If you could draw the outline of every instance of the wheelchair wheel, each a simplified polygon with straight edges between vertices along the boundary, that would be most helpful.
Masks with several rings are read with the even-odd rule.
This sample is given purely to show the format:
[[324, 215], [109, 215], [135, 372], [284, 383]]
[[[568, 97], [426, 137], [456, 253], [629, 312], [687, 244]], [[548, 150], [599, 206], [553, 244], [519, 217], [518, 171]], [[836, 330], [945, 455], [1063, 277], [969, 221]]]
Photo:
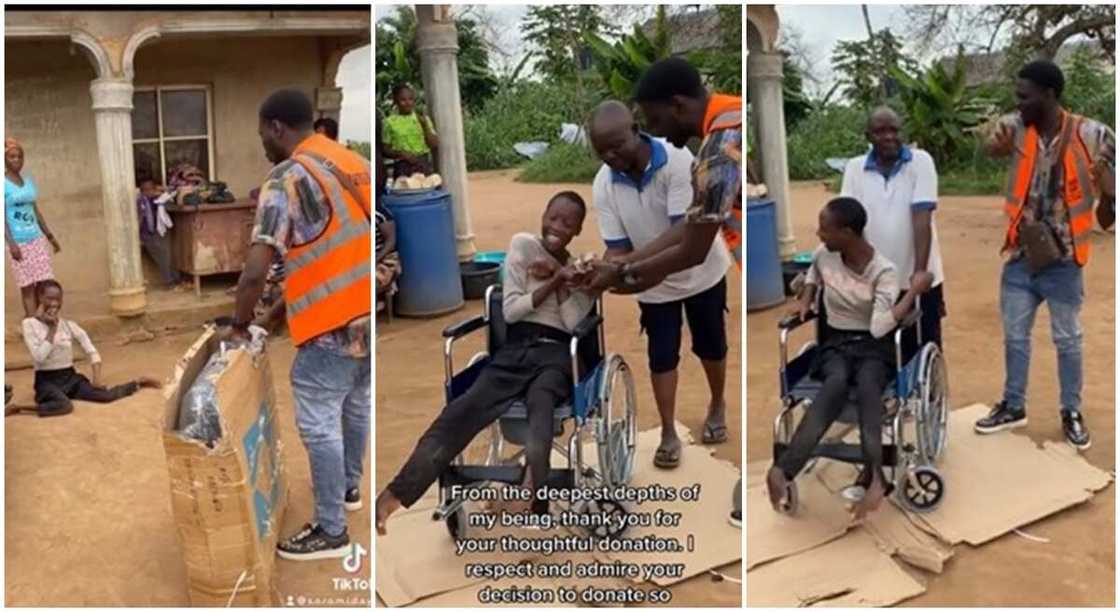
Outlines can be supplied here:
[[587, 526], [583, 529], [588, 535], [597, 539], [612, 539], [620, 537], [626, 530], [629, 525], [625, 518], [629, 513], [621, 503], [611, 500], [593, 500], [583, 503], [579, 508], [579, 513], [610, 516], [611, 520], [605, 524], [593, 526]]
[[605, 485], [611, 488], [622, 486], [629, 482], [633, 467], [637, 434], [636, 403], [635, 386], [631, 372], [621, 355], [612, 355], [607, 358], [600, 392], [600, 416], [596, 433], [600, 473]]
[[901, 500], [907, 509], [919, 513], [931, 511], [937, 507], [944, 497], [944, 480], [936, 468], [929, 466], [920, 466], [914, 468], [913, 472], [904, 477], [900, 493]]
[[949, 399], [947, 374], [944, 359], [936, 345], [928, 344], [922, 349], [918, 386], [920, 406], [918, 415], [919, 419], [917, 440], [921, 458], [924, 463], [933, 464], [937, 462], [945, 451], [948, 435]]

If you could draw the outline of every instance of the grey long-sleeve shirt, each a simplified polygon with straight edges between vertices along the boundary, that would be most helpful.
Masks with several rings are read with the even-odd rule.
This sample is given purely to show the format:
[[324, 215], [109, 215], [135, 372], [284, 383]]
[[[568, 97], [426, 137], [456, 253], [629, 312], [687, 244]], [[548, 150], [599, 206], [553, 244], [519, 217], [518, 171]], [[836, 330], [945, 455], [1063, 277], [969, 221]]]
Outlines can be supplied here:
[[824, 288], [823, 303], [827, 313], [828, 323], [832, 328], [850, 331], [869, 331], [876, 339], [884, 336], [897, 326], [892, 310], [900, 291], [897, 273], [893, 264], [877, 251], [862, 273], [856, 273], [844, 264], [840, 253], [829, 252], [822, 244], [815, 252], [813, 262], [805, 283]]
[[[529, 273], [529, 265], [543, 259], [555, 259], [544, 247], [539, 238], [527, 233], [518, 233], [513, 236], [506, 258], [503, 285], [503, 313], [507, 324], [522, 321], [547, 325], [571, 334], [579, 323], [590, 311], [593, 305], [593, 299], [582, 291], [561, 289], [551, 294], [535, 309], [532, 304], [532, 293], [547, 282], [532, 277]], [[569, 262], [556, 262], [564, 266]]]

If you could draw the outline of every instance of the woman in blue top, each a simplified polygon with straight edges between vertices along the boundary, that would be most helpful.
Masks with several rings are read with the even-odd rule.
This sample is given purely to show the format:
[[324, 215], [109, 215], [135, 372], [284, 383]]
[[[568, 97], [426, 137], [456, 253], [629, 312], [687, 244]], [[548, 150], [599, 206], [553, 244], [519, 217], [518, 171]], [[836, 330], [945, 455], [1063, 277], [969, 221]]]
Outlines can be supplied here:
[[37, 311], [36, 286], [39, 282], [53, 278], [50, 246], [56, 254], [62, 249], [50, 230], [36, 204], [37, 190], [31, 179], [20, 176], [24, 163], [24, 151], [16, 140], [9, 138], [5, 140], [5, 169], [4, 202], [6, 223], [5, 234], [13, 272], [20, 288], [26, 317], [34, 317]]

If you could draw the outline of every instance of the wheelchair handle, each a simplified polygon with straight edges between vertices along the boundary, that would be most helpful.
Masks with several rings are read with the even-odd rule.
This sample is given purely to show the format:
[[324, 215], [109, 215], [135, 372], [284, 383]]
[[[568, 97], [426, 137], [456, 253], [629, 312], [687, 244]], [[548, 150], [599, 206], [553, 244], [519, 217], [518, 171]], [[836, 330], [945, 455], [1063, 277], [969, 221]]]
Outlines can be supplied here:
[[810, 311], [803, 319], [799, 313], [791, 313], [779, 321], [778, 328], [784, 330], [791, 330], [799, 326], [816, 318], [817, 316], [816, 312]]
[[446, 327], [442, 332], [443, 338], [453, 338], [457, 339], [485, 326], [487, 321], [483, 315], [478, 315], [474, 317]]

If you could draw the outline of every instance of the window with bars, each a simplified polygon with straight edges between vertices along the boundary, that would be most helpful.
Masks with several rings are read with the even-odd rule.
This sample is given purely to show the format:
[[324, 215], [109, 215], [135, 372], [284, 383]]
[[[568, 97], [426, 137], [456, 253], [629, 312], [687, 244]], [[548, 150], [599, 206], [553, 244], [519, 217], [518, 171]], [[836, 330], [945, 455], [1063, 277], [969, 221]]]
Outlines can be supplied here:
[[169, 170], [182, 163], [189, 163], [200, 169], [205, 176], [213, 180], [213, 164], [211, 94], [208, 86], [179, 85], [175, 86], [137, 87], [133, 96], [132, 128], [135, 170], [137, 177], [146, 176], [166, 185]]

